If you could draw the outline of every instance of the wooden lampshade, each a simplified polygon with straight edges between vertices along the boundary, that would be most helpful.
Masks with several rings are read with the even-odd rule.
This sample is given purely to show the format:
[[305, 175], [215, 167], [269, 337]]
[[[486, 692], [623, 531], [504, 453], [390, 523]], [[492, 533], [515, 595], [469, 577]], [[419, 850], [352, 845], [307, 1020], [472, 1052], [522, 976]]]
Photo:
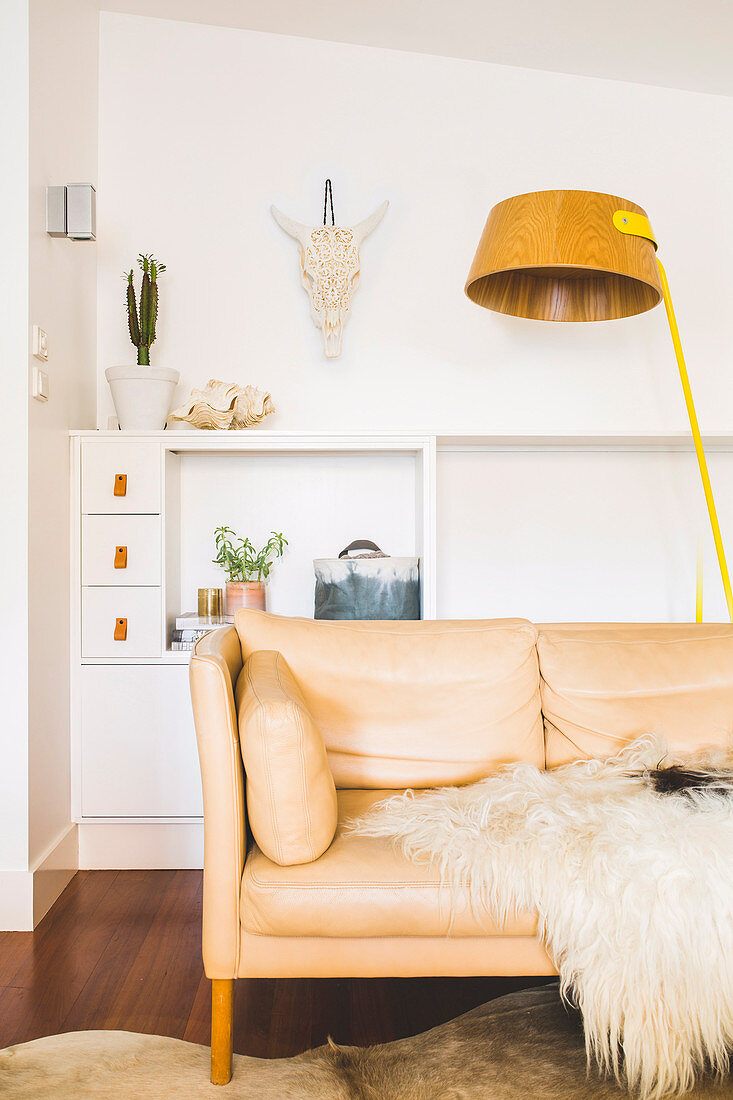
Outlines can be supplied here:
[[553, 190], [524, 194], [499, 202], [490, 212], [464, 290], [473, 302], [498, 312], [526, 318], [557, 321], [591, 321], [621, 318], [648, 311], [662, 301], [662, 290], [653, 242], [643, 237], [618, 231], [612, 217], [619, 210], [646, 216], [642, 208], [620, 197], [588, 191]]

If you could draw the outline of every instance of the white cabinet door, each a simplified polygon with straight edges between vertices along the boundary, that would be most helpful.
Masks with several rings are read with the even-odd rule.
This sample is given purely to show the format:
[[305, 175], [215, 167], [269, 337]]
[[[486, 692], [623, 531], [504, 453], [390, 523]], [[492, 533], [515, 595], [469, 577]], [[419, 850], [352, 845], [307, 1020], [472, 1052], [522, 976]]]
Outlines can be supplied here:
[[81, 451], [81, 494], [82, 512], [88, 514], [108, 514], [159, 513], [161, 508], [161, 454], [159, 444], [152, 442], [119, 442], [106, 440], [83, 440]]
[[161, 586], [161, 517], [154, 515], [111, 516], [107, 515], [85, 515], [82, 520], [82, 585], [91, 586]]
[[87, 587], [82, 589], [82, 658], [132, 657], [161, 657], [162, 622], [161, 588], [109, 587]]
[[202, 814], [201, 783], [189, 689], [188, 666], [87, 666], [81, 669], [81, 811], [84, 818], [196, 817]]

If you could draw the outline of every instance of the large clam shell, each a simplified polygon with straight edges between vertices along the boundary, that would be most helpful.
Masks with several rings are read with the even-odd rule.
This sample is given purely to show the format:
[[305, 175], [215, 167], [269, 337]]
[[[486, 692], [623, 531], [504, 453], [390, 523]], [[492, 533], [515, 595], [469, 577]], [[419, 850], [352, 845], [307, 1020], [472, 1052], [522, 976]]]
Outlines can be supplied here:
[[203, 389], [192, 389], [190, 396], [184, 404], [169, 414], [166, 423], [187, 422], [196, 428], [206, 430], [234, 430], [252, 427], [263, 420], [266, 416], [275, 411], [270, 394], [250, 385], [242, 387], [234, 383], [227, 383], [211, 378]]

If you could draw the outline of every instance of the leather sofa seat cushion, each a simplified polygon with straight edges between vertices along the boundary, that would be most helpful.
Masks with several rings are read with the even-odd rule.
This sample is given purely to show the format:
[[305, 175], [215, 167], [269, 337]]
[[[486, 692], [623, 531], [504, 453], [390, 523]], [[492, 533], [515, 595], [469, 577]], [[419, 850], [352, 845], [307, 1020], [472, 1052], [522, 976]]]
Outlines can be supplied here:
[[390, 840], [343, 835], [343, 823], [364, 813], [374, 803], [395, 793], [391, 791], [339, 790], [339, 826], [331, 846], [315, 863], [283, 868], [266, 857], [256, 846], [249, 852], [243, 874], [241, 894], [242, 927], [246, 933], [271, 936], [329, 937], [333, 938], [421, 936], [500, 937], [534, 936], [538, 927], [535, 915], [520, 915], [501, 930], [487, 918], [481, 921], [471, 911], [467, 895], [459, 899], [452, 914], [448, 890], [440, 886], [438, 873], [427, 864], [415, 865], [396, 851]]
[[525, 620], [364, 622], [293, 619], [250, 610], [239, 610], [235, 619], [245, 659], [257, 650], [276, 650], [283, 654], [301, 689], [308, 710], [324, 738], [336, 787], [370, 789], [420, 787], [471, 782], [485, 776], [504, 762], [524, 761], [545, 765], [535, 627]]
[[248, 657], [237, 680], [236, 695], [241, 750], [245, 773], [248, 816], [253, 835], [259, 847], [270, 860], [283, 865], [298, 864], [318, 859], [332, 841], [337, 823], [337, 806], [335, 786], [328, 764], [323, 740], [306, 707], [299, 688], [284, 658], [277, 652], [257, 651]]
[[580, 758], [610, 756], [639, 735], [656, 733], [672, 751], [684, 754], [708, 745], [722, 745], [733, 735], [733, 626], [698, 624], [600, 624], [541, 627], [538, 643], [548, 768]]

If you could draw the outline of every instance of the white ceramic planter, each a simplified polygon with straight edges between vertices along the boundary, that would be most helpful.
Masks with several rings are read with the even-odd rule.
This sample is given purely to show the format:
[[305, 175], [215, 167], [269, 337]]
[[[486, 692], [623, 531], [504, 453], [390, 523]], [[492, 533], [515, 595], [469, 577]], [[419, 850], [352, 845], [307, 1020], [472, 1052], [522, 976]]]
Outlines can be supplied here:
[[145, 366], [109, 367], [104, 373], [110, 386], [119, 423], [122, 430], [163, 430], [171, 405], [174, 391], [179, 381], [179, 372], [170, 369]]

